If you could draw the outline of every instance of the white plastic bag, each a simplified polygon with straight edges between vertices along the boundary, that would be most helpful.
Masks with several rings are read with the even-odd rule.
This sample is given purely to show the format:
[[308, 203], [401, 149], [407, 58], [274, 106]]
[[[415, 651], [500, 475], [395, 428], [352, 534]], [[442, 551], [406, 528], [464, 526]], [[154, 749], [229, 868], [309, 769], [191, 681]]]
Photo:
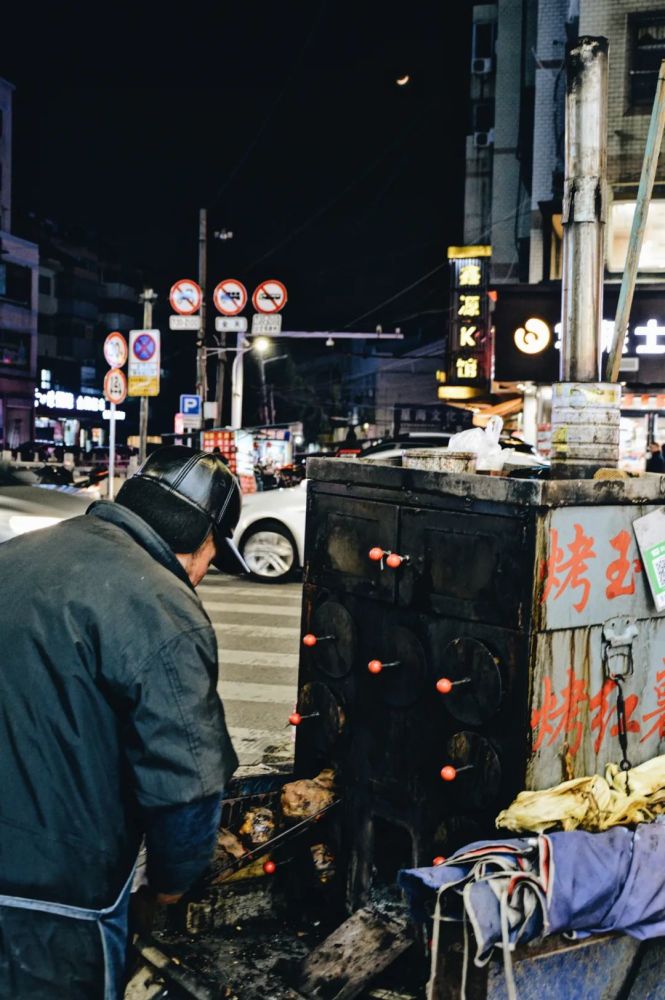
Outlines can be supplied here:
[[492, 415], [484, 429], [476, 427], [452, 435], [447, 446], [450, 451], [459, 452], [474, 452], [477, 456], [476, 471], [492, 471], [501, 470], [503, 463], [502, 451], [499, 441], [504, 422], [500, 416]]

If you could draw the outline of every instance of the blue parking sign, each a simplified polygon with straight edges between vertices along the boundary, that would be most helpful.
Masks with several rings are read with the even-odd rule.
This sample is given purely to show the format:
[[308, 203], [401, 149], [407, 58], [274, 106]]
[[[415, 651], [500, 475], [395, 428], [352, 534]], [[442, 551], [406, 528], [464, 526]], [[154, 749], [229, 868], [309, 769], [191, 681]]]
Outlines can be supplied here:
[[185, 394], [180, 394], [180, 411], [185, 418], [190, 417], [201, 417], [201, 396], [197, 394], [193, 394], [189, 395]]

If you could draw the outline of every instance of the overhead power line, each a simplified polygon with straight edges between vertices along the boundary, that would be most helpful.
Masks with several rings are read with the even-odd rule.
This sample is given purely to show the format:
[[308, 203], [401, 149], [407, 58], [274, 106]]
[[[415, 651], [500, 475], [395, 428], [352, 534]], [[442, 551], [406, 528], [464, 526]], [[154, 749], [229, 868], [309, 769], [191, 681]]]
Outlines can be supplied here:
[[368, 176], [381, 161], [407, 138], [430, 112], [437, 101], [435, 100], [422, 110], [420, 114], [413, 118], [405, 129], [384, 148], [361, 172], [357, 174], [338, 192], [270, 249], [246, 266], [245, 270], [249, 271], [284, 247], [325, 214], [352, 189]]
[[321, 23], [327, 4], [327, 0], [323, 0], [320, 6], [319, 11], [298, 55], [292, 63], [284, 85], [275, 99], [271, 104], [268, 112], [258, 130], [212, 200], [209, 204], [210, 209], [215, 206], [246, 163], [268, 126], [274, 119], [274, 112], [281, 103], [287, 92], [302, 61], [304, 56], [312, 41]]

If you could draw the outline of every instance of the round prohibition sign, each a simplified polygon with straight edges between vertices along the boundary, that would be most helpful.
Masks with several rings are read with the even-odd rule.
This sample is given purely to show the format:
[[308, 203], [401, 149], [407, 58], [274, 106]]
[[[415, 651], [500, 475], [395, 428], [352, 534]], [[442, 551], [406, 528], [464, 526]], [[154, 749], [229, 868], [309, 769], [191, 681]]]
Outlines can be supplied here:
[[202, 297], [202, 292], [200, 286], [194, 281], [190, 279], [181, 279], [175, 282], [170, 291], [169, 298], [171, 306], [175, 312], [181, 315], [192, 315], [198, 311], [201, 305]]
[[108, 402], [118, 405], [125, 401], [127, 393], [127, 381], [124, 372], [118, 368], [112, 368], [106, 374], [104, 380], [104, 395]]
[[128, 355], [127, 341], [120, 331], [112, 331], [105, 339], [103, 351], [105, 359], [111, 368], [120, 368], [126, 363]]
[[254, 291], [252, 299], [253, 305], [256, 311], [265, 314], [273, 314], [279, 312], [285, 306], [288, 297], [285, 285], [280, 281], [276, 279], [269, 279], [260, 283]]
[[149, 361], [155, 353], [156, 349], [156, 344], [154, 339], [149, 333], [143, 333], [136, 338], [133, 344], [133, 352], [137, 359], [141, 361]]
[[216, 308], [221, 314], [228, 316], [234, 316], [239, 314], [244, 308], [247, 302], [248, 297], [246, 288], [241, 282], [236, 279], [224, 279], [215, 288], [213, 295], [213, 301]]

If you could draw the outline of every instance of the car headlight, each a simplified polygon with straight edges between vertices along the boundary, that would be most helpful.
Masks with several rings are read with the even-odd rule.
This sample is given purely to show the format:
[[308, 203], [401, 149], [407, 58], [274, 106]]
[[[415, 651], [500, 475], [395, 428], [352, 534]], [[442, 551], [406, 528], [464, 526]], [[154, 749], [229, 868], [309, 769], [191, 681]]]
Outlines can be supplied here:
[[14, 514], [9, 517], [8, 522], [10, 531], [15, 535], [20, 535], [32, 531], [53, 526], [61, 522], [62, 518], [45, 516], [31, 515], [22, 515]]

